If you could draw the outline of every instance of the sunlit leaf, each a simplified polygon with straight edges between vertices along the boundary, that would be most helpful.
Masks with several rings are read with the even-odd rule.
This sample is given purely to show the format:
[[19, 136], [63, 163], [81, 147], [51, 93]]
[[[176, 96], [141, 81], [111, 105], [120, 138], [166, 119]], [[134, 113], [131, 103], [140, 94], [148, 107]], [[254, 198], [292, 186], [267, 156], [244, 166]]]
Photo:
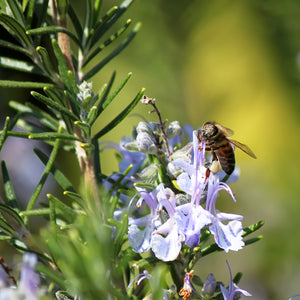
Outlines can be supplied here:
[[110, 95], [110, 96], [105, 99], [102, 104], [101, 109], [98, 113], [98, 117], [104, 109], [113, 101], [118, 94], [123, 88], [126, 84], [132, 75], [132, 73], [128, 73], [128, 74], [122, 82]]
[[53, 67], [53, 65], [48, 53], [48, 51], [44, 48], [40, 46], [39, 45], [36, 49], [36, 50], [39, 55], [44, 68], [44, 69], [49, 76], [53, 80], [58, 82], [59, 80], [58, 74], [56, 72]]
[[137, 95], [131, 103], [115, 118], [106, 126], [93, 137], [93, 139], [97, 139], [104, 135], [105, 134], [110, 131], [122, 121], [133, 109], [138, 103], [145, 91], [144, 87]]
[[22, 25], [13, 18], [9, 16], [2, 13], [0, 13], [0, 22], [8, 31], [11, 35], [17, 38], [24, 47], [28, 49], [30, 53], [32, 52], [33, 48], [31, 42], [29, 38], [26, 34], [25, 29]]
[[45, 96], [34, 91], [32, 91], [31, 94], [33, 97], [42, 102], [50, 107], [55, 109], [61, 113], [67, 116], [73, 120], [78, 120], [77, 116], [76, 116], [66, 108], [64, 107], [59, 103], [55, 102], [51, 99]]
[[35, 88], [42, 89], [45, 87], [54, 87], [54, 85], [50, 83], [36, 82], [22, 81], [4, 80], [0, 80], [0, 87], [15, 88]]
[[89, 79], [101, 70], [107, 63], [121, 52], [130, 42], [135, 36], [139, 29], [140, 29], [141, 25], [139, 22], [134, 28], [132, 31], [120, 45], [114, 50], [105, 58], [88, 72], [87, 72], [83, 78], [83, 80], [87, 80]]
[[22, 11], [22, 8], [18, 1], [14, 0], [6, 0], [15, 19], [16, 19], [25, 29], [26, 25], [25, 19]]
[[105, 42], [98, 46], [97, 47], [85, 60], [84, 58], [84, 66], [85, 66], [99, 53], [109, 45], [120, 36], [122, 35], [131, 23], [131, 19], [127, 20], [126, 24], [115, 33], [110, 36]]
[[40, 69], [36, 65], [25, 61], [21, 61], [19, 60], [6, 57], [0, 57], [0, 67], [12, 69], [19, 71], [30, 73], [38, 74], [39, 75], [43, 75], [43, 74]]
[[55, 55], [57, 60], [59, 72], [62, 80], [67, 89], [71, 89], [71, 84], [69, 80], [68, 72], [69, 70], [66, 63], [65, 58], [59, 46], [57, 41], [54, 39], [52, 39], [52, 44]]
[[[57, 137], [53, 148], [49, 157], [49, 159], [46, 165], [40, 180], [37, 186], [34, 191], [34, 192], [27, 205], [26, 210], [32, 210], [43, 187], [50, 172], [56, 158], [61, 142], [62, 141], [58, 138]], [[56, 134], [60, 134], [61, 129], [60, 127], [59, 132], [56, 132]]]
[[60, 200], [54, 196], [50, 194], [47, 194], [49, 201], [54, 202], [55, 209], [56, 213], [60, 214], [62, 218], [68, 222], [69, 223], [73, 223], [75, 220], [77, 215], [75, 211]]
[[68, 134], [53, 132], [45, 132], [41, 133], [33, 133], [28, 135], [29, 140], [30, 139], [43, 140], [54, 140], [58, 139], [65, 140], [82, 141], [80, 139], [72, 135]]

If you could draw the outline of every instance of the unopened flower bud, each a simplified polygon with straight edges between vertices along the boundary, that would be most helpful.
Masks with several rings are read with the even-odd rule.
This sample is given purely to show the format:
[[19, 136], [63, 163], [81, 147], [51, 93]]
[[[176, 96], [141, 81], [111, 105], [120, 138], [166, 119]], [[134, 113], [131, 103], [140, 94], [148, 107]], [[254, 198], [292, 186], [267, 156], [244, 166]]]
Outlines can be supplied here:
[[167, 168], [168, 175], [172, 178], [177, 178], [183, 171], [181, 168], [174, 163], [172, 162], [178, 159], [182, 160], [188, 163], [190, 163], [190, 157], [189, 153], [191, 152], [193, 146], [192, 143], [190, 143], [184, 147], [177, 150], [178, 151], [173, 152], [171, 157], [171, 161], [168, 163]]
[[148, 123], [144, 122], [139, 122], [139, 123], [136, 128], [137, 133], [146, 132], [149, 134], [152, 134], [152, 131]]
[[152, 136], [145, 132], [141, 132], [140, 134], [139, 132], [136, 139], [138, 150], [141, 152], [152, 154], [156, 154], [157, 152], [157, 148], [154, 142], [153, 141]]
[[134, 176], [134, 179], [138, 181], [141, 181], [145, 183], [154, 183], [156, 180], [157, 179], [159, 166], [155, 164], [150, 164], [150, 165], [146, 167], [140, 172]]
[[214, 293], [217, 285], [216, 280], [213, 274], [211, 272], [207, 277], [203, 285], [202, 292], [205, 295], [212, 296]]
[[170, 123], [166, 130], [166, 135], [168, 139], [172, 138], [179, 134], [180, 134], [181, 130], [181, 127], [179, 122], [178, 121], [174, 121]]

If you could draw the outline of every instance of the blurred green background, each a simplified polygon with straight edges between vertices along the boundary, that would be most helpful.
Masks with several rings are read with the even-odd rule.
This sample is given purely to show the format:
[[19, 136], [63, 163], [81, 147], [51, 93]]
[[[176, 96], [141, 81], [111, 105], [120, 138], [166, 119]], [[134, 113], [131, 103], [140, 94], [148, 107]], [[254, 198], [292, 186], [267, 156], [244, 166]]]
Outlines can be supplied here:
[[[112, 104], [98, 126], [98, 131], [133, 98], [141, 87], [145, 87], [147, 96], [156, 98], [163, 117], [171, 121], [178, 120], [183, 124], [190, 123], [195, 129], [208, 120], [214, 120], [234, 130], [234, 138], [250, 146], [259, 159], [254, 160], [240, 151], [236, 151], [237, 163], [241, 170], [240, 180], [232, 185], [238, 203], [234, 203], [227, 197], [222, 197], [217, 205], [226, 211], [244, 215], [244, 226], [262, 219], [267, 223], [258, 233], [263, 235], [264, 239], [238, 252], [220, 253], [209, 256], [199, 262], [197, 273], [204, 278], [212, 271], [218, 280], [229, 281], [225, 259], [229, 260], [233, 273], [241, 271], [244, 275], [239, 285], [254, 295], [251, 299], [265, 299], [282, 300], [300, 292], [300, 198], [299, 152], [300, 148], [300, 72], [300, 1], [281, 1], [221, 1], [137, 0], [123, 18], [142, 22], [142, 29], [129, 47], [93, 79], [95, 92], [107, 81], [114, 70], [117, 70], [116, 85], [132, 70], [133, 76], [118, 98], [118, 102]], [[152, 121], [155, 116], [147, 115], [148, 107], [139, 105], [134, 114], [103, 139], [118, 142], [123, 135], [130, 136], [133, 127], [141, 119], [135, 114], [140, 114]], [[19, 91], [1, 92], [1, 121], [7, 113], [7, 100], [20, 97]], [[113, 153], [106, 151], [103, 155], [104, 170], [108, 173], [118, 169]], [[77, 10], [82, 8], [84, 2], [71, 0]], [[105, 6], [117, 5], [120, 1], [105, 1]], [[74, 174], [73, 164], [69, 162], [68, 173]], [[78, 181], [79, 175], [76, 171], [73, 180]]]

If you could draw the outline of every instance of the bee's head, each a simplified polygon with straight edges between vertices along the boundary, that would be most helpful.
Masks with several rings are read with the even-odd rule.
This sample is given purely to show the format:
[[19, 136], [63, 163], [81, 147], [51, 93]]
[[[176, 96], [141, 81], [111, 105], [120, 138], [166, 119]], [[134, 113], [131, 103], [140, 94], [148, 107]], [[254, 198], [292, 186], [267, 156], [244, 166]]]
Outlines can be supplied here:
[[199, 132], [198, 135], [200, 139], [208, 140], [212, 138], [217, 135], [218, 131], [217, 125], [216, 127], [212, 122], [206, 122], [206, 124], [205, 122], [200, 130], [199, 128]]

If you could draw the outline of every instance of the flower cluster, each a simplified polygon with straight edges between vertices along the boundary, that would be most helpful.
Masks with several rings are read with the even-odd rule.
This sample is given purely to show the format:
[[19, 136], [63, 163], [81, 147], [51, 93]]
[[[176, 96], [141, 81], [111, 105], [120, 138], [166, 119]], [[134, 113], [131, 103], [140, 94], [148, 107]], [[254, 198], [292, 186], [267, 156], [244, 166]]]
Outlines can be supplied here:
[[[161, 183], [149, 192], [147, 187], [135, 186], [140, 198], [138, 200], [136, 205], [139, 209], [144, 201], [149, 209], [149, 213], [138, 218], [131, 218], [128, 235], [131, 246], [137, 252], [142, 253], [151, 249], [157, 258], [163, 261], [172, 261], [176, 259], [180, 253], [183, 244], [188, 247], [193, 248], [197, 246], [200, 242], [201, 231], [204, 227], [208, 227], [210, 233], [214, 236], [216, 244], [227, 252], [230, 250], [240, 250], [244, 245], [242, 238], [243, 231], [241, 220], [244, 218], [240, 215], [219, 212], [216, 208], [216, 202], [219, 192], [222, 190], [226, 191], [235, 202], [236, 200], [229, 186], [220, 179], [221, 173], [212, 173], [205, 166], [205, 144], [203, 143], [199, 146], [196, 129], [193, 133], [193, 156], [192, 163], [188, 163], [186, 159], [178, 158], [172, 161], [172, 165], [180, 168], [182, 172], [177, 178], [177, 185], [180, 192], [175, 191]], [[185, 203], [178, 203], [177, 199], [183, 198], [189, 200]], [[205, 207], [201, 206], [204, 201]]]

